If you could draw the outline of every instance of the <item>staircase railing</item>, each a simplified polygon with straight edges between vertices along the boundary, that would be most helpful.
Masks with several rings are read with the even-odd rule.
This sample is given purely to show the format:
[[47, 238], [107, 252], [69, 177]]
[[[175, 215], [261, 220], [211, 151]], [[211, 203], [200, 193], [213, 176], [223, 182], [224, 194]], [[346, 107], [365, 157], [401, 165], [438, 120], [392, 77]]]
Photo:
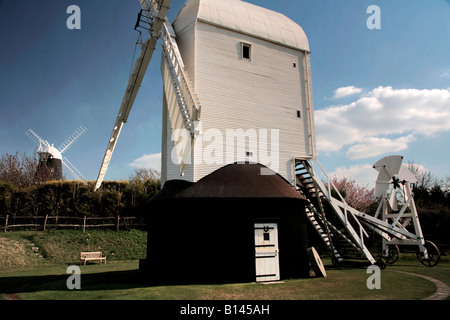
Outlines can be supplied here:
[[[333, 233], [337, 234], [342, 237], [367, 258], [371, 263], [375, 263], [375, 260], [365, 245], [364, 241], [364, 237], [368, 237], [367, 233], [356, 216], [352, 211], [350, 206], [346, 203], [344, 198], [327, 174], [321, 165], [317, 160], [314, 160], [318, 165], [326, 179], [326, 186], [318, 176], [308, 161], [298, 159], [312, 180], [314, 186], [319, 207], [325, 220], [323, 221], [324, 227], [333, 229]], [[331, 208], [339, 218], [341, 222], [353, 240], [345, 236], [330, 222], [326, 221], [325, 213], [322, 207], [320, 192], [321, 192]], [[334, 190], [338, 196], [340, 200], [333, 197], [332, 190]], [[334, 246], [331, 242], [330, 250], [334, 251]], [[356, 230], [350, 222], [350, 217], [357, 230]], [[293, 167], [297, 168], [297, 164]]]
[[[334, 197], [332, 195], [331, 191], [333, 187], [333, 189], [339, 197], [341, 201], [341, 203], [335, 201], [333, 202], [344, 210], [345, 223], [349, 223], [348, 216], [348, 212], [353, 219], [352, 221], [356, 222], [358, 228], [361, 241], [361, 246], [364, 246], [363, 236], [368, 237], [367, 233], [356, 216], [352, 211], [348, 205], [344, 198], [341, 194], [338, 189], [328, 176], [327, 174], [321, 165], [318, 160], [315, 160], [322, 172], [326, 178], [327, 182], [327, 193], [328, 191], [327, 199], [333, 201]], [[313, 179], [315, 180], [319, 180], [318, 183], [321, 183], [320, 179]]]

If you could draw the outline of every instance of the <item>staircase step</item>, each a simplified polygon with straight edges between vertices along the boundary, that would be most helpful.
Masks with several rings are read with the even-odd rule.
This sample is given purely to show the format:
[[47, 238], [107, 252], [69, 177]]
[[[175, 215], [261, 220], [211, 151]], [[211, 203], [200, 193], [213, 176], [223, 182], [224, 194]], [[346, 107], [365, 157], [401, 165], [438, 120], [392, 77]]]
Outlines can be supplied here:
[[358, 230], [354, 230], [352, 224], [343, 222], [343, 214], [334, 198], [328, 199], [328, 191], [327, 187], [311, 170], [309, 163], [305, 160], [300, 162], [295, 165], [295, 173], [297, 181], [298, 191], [308, 199], [309, 204], [306, 208], [306, 214], [312, 225], [326, 245], [330, 248], [338, 261], [342, 261], [342, 256], [353, 256], [364, 257], [368, 259], [372, 259], [364, 243], [360, 249], [360, 243], [363, 239], [359, 239]]

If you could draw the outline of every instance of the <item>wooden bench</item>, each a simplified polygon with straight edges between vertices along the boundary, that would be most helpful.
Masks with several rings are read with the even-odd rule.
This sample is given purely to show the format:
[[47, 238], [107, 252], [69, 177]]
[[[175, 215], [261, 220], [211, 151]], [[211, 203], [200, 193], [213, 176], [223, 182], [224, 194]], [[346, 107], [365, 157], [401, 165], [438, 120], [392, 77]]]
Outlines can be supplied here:
[[86, 265], [86, 261], [91, 260], [100, 260], [100, 261], [104, 260], [105, 265], [106, 263], [106, 257], [104, 257], [102, 256], [102, 252], [81, 252], [80, 255], [80, 265], [82, 261], [84, 261], [84, 265]]

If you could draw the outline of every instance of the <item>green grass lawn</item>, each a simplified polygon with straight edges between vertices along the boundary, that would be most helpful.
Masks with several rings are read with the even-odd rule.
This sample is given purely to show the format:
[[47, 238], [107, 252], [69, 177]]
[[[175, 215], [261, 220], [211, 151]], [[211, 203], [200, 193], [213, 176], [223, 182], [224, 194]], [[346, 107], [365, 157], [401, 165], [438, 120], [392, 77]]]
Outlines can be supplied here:
[[357, 267], [344, 267], [336, 268], [326, 265], [327, 271], [327, 278], [315, 278], [312, 272], [312, 277], [308, 279], [300, 279], [286, 280], [280, 283], [267, 284], [255, 283], [208, 285], [150, 286], [143, 281], [142, 276], [138, 271], [138, 261], [97, 264], [81, 266], [81, 290], [69, 290], [66, 285], [66, 281], [70, 275], [65, 273], [67, 266], [40, 267], [27, 270], [4, 272], [0, 274], [0, 295], [4, 299], [6, 294], [17, 293], [20, 298], [26, 300], [414, 300], [426, 298], [434, 293], [436, 289], [434, 284], [420, 277], [394, 272], [398, 271], [406, 271], [434, 277], [448, 284], [450, 280], [449, 275], [450, 263], [444, 259], [439, 265], [433, 268], [422, 267], [410, 258], [403, 261], [397, 261], [398, 265], [391, 265], [381, 272], [381, 289], [368, 290], [366, 283], [369, 276], [365, 268]]
[[[148, 284], [138, 270], [138, 258], [145, 258], [146, 234], [138, 231], [124, 232], [93, 231], [87, 234], [67, 230], [50, 232], [17, 232], [0, 234], [0, 275], [0, 300], [13, 297], [25, 300], [254, 300], [421, 300], [435, 293], [437, 287], [431, 282], [418, 276], [395, 272], [403, 271], [432, 277], [450, 285], [450, 256], [442, 256], [441, 261], [437, 266], [430, 268], [421, 265], [414, 254], [402, 254], [398, 262], [381, 271], [381, 289], [368, 290], [366, 283], [368, 278], [367, 268], [360, 265], [333, 267], [328, 259], [323, 260], [326, 267], [327, 278], [317, 278], [311, 270], [311, 278], [303, 279], [292, 279], [272, 284], [250, 283], [234, 284], [154, 286]], [[79, 252], [87, 249], [103, 251], [108, 257], [107, 264], [93, 263], [81, 267], [81, 290], [69, 290], [65, 284], [68, 278], [67, 267], [72, 264], [79, 264], [77, 259]], [[38, 258], [29, 249], [29, 241], [37, 245], [44, 257]]]

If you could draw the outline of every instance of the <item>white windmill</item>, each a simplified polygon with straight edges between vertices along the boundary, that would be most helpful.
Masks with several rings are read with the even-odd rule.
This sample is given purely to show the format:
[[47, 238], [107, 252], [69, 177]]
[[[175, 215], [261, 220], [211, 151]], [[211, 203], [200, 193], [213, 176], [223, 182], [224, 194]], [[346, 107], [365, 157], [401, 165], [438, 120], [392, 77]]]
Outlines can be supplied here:
[[82, 125], [65, 141], [57, 148], [52, 144], [40, 137], [37, 133], [30, 129], [25, 133], [38, 147], [37, 152], [39, 156], [39, 167], [44, 165], [51, 170], [53, 180], [62, 180], [62, 165], [64, 165], [73, 176], [76, 179], [80, 181], [86, 180], [84, 176], [71, 164], [67, 158], [61, 155], [68, 150], [80, 136], [86, 132], [87, 128]]
[[[280, 175], [289, 183], [295, 180], [293, 169], [294, 155], [310, 159], [315, 157], [314, 129], [311, 125], [313, 116], [309, 51], [308, 40], [302, 28], [284, 15], [240, 0], [187, 0], [172, 25], [166, 17], [171, 0], [140, 0], [141, 8], [135, 29], [145, 29], [138, 37], [141, 48], [140, 56], [135, 62], [106, 150], [95, 186], [95, 191], [101, 186], [123, 125], [127, 120], [158, 40], [162, 46], [161, 69], [163, 84], [163, 102], [161, 158], [161, 185], [165, 188], [167, 182], [187, 181], [195, 183], [216, 171], [229, 165], [257, 162], [262, 166], [259, 176]], [[254, 224], [253, 236], [257, 237], [259, 228]], [[271, 259], [270, 264], [278, 264], [277, 259]], [[206, 243], [213, 241], [205, 238]]]
[[[385, 194], [393, 181], [394, 190], [389, 193], [392, 206], [398, 206], [396, 194], [403, 193], [406, 205], [393, 219], [389, 211], [383, 216], [380, 209], [375, 217], [351, 208], [339, 193], [317, 160], [312, 95], [310, 54], [308, 40], [302, 28], [284, 15], [238, 0], [188, 0], [172, 25], [166, 17], [171, 0], [140, 0], [141, 8], [135, 30], [143, 29], [149, 32], [140, 33], [138, 42], [141, 46], [140, 56], [135, 62], [106, 150], [95, 186], [95, 191], [101, 186], [123, 125], [127, 120], [158, 40], [162, 39], [162, 57], [161, 70], [163, 82], [162, 182], [182, 178], [194, 183], [227, 163], [217, 163], [212, 159], [200, 164], [195, 160], [202, 159], [202, 151], [214, 149], [215, 155], [228, 150], [238, 161], [261, 162], [260, 153], [256, 159], [250, 144], [254, 136], [250, 134], [261, 128], [280, 130], [279, 141], [275, 139], [265, 143], [258, 142], [258, 153], [265, 144], [278, 147], [276, 155], [280, 170], [275, 170], [308, 199], [306, 211], [309, 220], [338, 260], [342, 260], [337, 239], [344, 241], [373, 264], [377, 262], [364, 242], [369, 236], [364, 226], [374, 229], [385, 239], [383, 256], [387, 255], [386, 245], [416, 243], [420, 249], [420, 260], [430, 265], [435, 265], [425, 245], [409, 187], [414, 180], [409, 172], [405, 171], [394, 157], [386, 160], [395, 169], [389, 173], [383, 171], [378, 180], [378, 192]], [[217, 145], [202, 147], [201, 143], [220, 140], [212, 133], [229, 131], [235, 133], [241, 130], [242, 146]], [[405, 228], [410, 221], [416, 226], [414, 234]], [[324, 183], [318, 174], [321, 169], [328, 181]], [[338, 192], [338, 198], [332, 196], [332, 189]], [[201, 97], [201, 106], [197, 94]]]
[[[315, 146], [311, 84], [309, 46], [306, 35], [300, 26], [282, 14], [239, 0], [220, 1], [188, 0], [172, 25], [166, 17], [171, 0], [140, 0], [141, 7], [136, 28], [146, 30], [140, 34], [141, 53], [134, 65], [106, 150], [94, 189], [99, 189], [105, 175], [121, 130], [127, 119], [158, 40], [161, 39], [162, 51], [161, 71], [163, 80], [163, 117], [161, 179], [162, 184], [169, 180], [182, 179], [195, 182], [225, 165], [236, 162], [259, 162], [266, 165], [272, 160], [268, 155], [274, 156], [271, 167], [293, 184], [295, 179], [293, 168], [293, 155], [309, 159], [315, 158]], [[216, 132], [226, 135], [229, 129], [234, 135], [235, 145], [228, 144], [229, 139], [210, 137]], [[277, 137], [280, 128], [284, 129], [282, 135], [283, 143], [278, 144]], [[227, 12], [227, 19], [222, 19], [218, 12]], [[211, 42], [211, 31], [216, 42]], [[217, 145], [208, 144], [213, 139]], [[267, 146], [264, 155], [262, 145]], [[206, 158], [214, 153], [215, 157]]]

